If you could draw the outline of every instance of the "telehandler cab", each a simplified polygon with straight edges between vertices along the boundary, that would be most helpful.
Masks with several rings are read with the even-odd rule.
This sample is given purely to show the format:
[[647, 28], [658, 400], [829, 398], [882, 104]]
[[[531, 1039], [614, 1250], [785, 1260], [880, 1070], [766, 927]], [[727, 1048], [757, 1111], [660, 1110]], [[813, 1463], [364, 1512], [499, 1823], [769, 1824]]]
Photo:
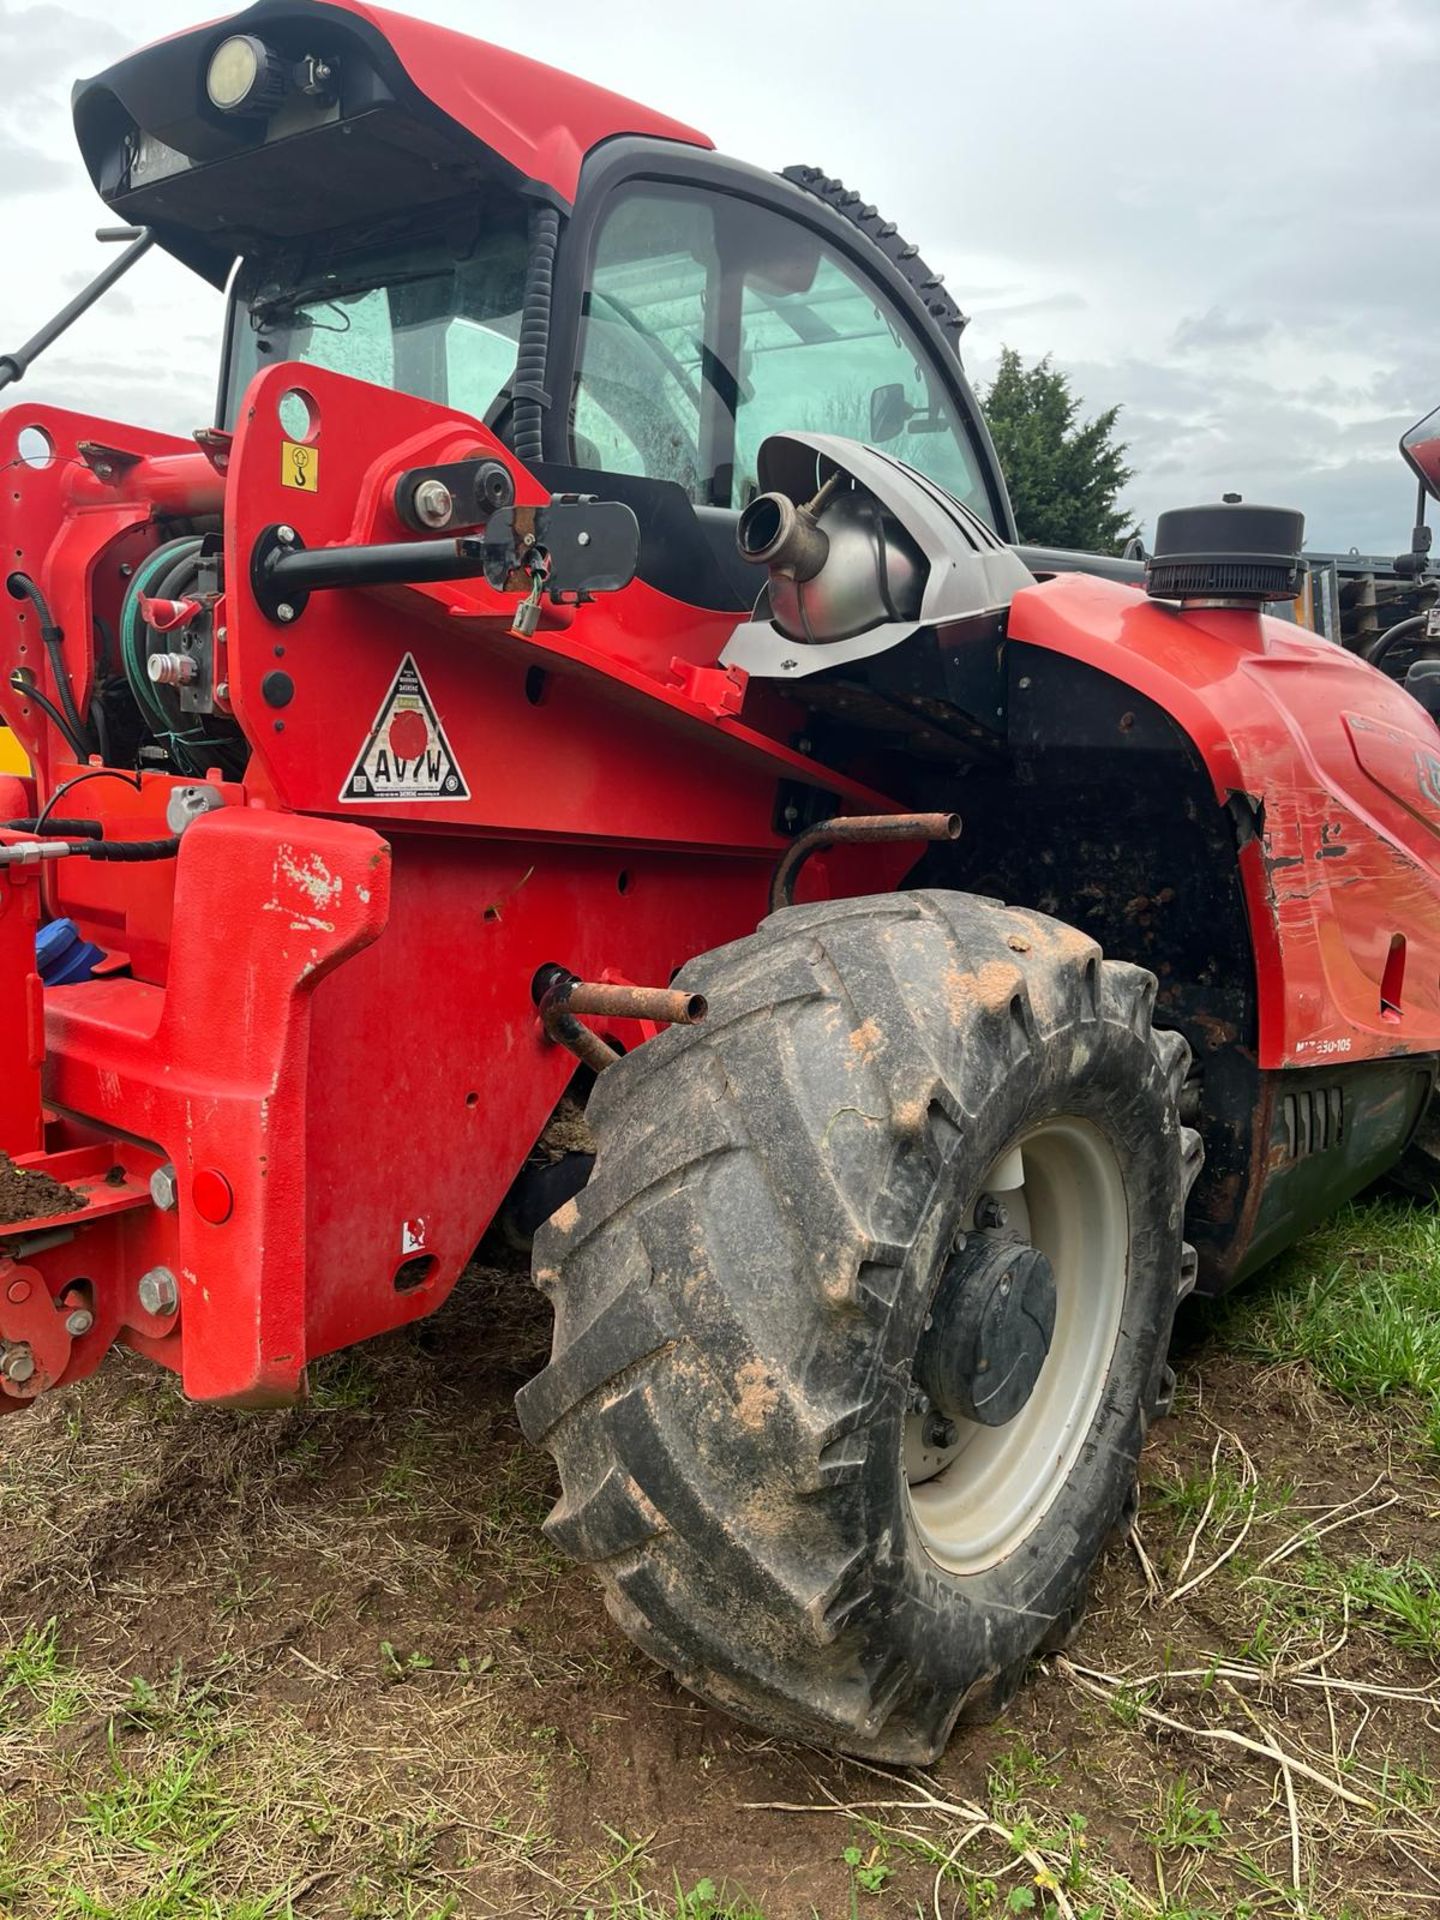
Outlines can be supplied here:
[[[16, 1412], [92, 1373], [117, 1342], [175, 1370], [193, 1399], [265, 1407], [300, 1395], [311, 1360], [434, 1312], [507, 1198], [536, 1219], [535, 1279], [555, 1305], [553, 1358], [518, 1400], [525, 1432], [560, 1463], [550, 1537], [596, 1573], [624, 1630], [698, 1693], [769, 1729], [888, 1760], [922, 1760], [1005, 1699], [1033, 1654], [1074, 1632], [1101, 1543], [1130, 1510], [1146, 1426], [1168, 1407], [1167, 1341], [1180, 1297], [1230, 1287], [1387, 1169], [1427, 1184], [1437, 1163], [1427, 1117], [1440, 1047], [1440, 732], [1401, 685], [1259, 609], [1296, 591], [1300, 516], [1230, 503], [1166, 515], [1143, 584], [1017, 547], [1002, 476], [957, 355], [960, 312], [889, 221], [814, 168], [774, 176], [716, 155], [700, 133], [512, 53], [351, 0], [265, 0], [126, 59], [75, 89], [75, 126], [87, 171], [138, 255], [156, 244], [229, 294], [217, 411], [190, 438], [19, 400], [2, 415], [0, 709], [33, 770], [0, 783], [0, 1408]], [[565, 1093], [584, 1099], [595, 1152], [533, 1153]], [[85, 297], [0, 369], [15, 382]]]

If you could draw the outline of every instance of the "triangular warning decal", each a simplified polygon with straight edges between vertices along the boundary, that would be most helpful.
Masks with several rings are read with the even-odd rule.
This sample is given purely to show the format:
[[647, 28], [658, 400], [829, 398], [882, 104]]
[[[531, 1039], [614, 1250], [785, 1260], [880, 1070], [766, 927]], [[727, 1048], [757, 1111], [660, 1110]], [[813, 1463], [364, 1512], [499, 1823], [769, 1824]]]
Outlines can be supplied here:
[[340, 794], [342, 804], [469, 800], [470, 793], [414, 659], [407, 652], [397, 672], [366, 741]]

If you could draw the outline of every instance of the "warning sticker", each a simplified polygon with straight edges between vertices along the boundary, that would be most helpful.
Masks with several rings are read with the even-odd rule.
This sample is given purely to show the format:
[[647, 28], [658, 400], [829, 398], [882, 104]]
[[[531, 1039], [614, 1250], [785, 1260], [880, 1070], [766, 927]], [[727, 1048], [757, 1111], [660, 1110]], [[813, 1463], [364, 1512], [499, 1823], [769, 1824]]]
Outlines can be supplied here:
[[286, 440], [282, 444], [282, 484], [288, 487], [313, 493], [318, 492], [318, 451], [311, 446]]
[[340, 795], [342, 803], [372, 803], [469, 800], [470, 793], [412, 654], [406, 654]]

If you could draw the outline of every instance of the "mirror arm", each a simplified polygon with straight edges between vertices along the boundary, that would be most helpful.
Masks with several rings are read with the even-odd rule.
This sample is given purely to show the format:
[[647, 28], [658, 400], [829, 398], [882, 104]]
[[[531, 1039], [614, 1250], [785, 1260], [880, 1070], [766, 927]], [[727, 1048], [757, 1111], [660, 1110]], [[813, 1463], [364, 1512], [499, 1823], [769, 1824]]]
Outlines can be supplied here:
[[1395, 571], [1403, 577], [1420, 578], [1428, 571], [1432, 534], [1426, 520], [1428, 487], [1422, 479], [1418, 485], [1416, 513], [1416, 522], [1412, 532], [1411, 548], [1408, 553], [1398, 556], [1395, 562]]

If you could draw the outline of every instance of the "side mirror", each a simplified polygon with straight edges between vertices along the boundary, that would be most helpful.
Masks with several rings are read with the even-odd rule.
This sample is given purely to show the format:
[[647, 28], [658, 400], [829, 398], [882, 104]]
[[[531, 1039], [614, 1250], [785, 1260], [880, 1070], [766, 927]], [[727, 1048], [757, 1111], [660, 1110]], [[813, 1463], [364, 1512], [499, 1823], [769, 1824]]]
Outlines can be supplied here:
[[903, 384], [897, 382], [877, 387], [871, 392], [869, 414], [869, 444], [882, 447], [897, 438], [909, 423], [914, 411], [909, 401]]
[[1400, 442], [1400, 451], [1425, 490], [1433, 498], [1440, 499], [1440, 407], [1409, 429]]

